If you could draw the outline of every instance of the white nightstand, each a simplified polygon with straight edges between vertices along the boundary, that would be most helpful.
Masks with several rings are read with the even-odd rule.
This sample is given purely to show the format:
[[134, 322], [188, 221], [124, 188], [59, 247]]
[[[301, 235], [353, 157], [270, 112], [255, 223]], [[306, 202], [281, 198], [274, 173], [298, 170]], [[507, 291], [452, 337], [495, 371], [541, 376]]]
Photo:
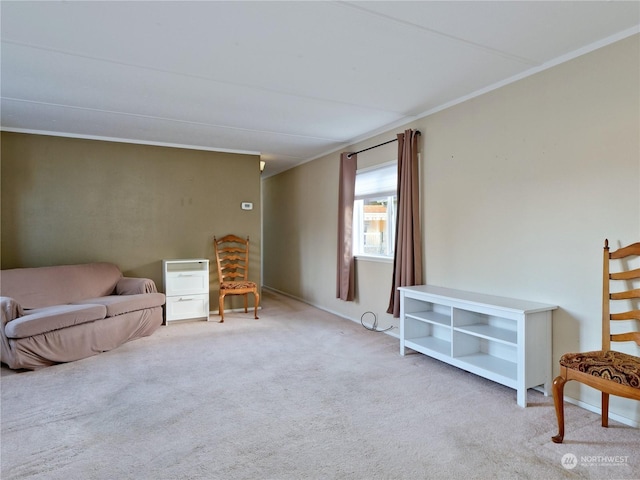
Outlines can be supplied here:
[[208, 320], [209, 316], [209, 259], [170, 259], [163, 261], [163, 278], [166, 297], [165, 316], [165, 324], [174, 320], [197, 319], [202, 318]]

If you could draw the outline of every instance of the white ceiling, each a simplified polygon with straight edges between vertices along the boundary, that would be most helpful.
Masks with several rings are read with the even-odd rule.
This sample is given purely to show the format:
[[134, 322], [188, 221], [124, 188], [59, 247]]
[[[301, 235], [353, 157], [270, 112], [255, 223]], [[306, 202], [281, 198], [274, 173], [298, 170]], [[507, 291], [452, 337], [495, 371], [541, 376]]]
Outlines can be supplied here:
[[452, 104], [639, 32], [640, 1], [469, 2], [399, 1], [351, 2], [304, 1], [158, 2], [1, 1], [1, 124], [3, 130], [34, 132], [260, 154], [267, 163], [266, 174], [271, 175], [405, 123]]

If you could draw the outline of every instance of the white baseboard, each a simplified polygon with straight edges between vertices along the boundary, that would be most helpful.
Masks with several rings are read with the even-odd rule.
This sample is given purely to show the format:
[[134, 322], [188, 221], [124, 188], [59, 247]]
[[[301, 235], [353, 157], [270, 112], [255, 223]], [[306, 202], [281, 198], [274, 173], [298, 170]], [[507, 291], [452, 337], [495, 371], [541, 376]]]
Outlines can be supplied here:
[[[262, 288], [273, 292], [293, 299], [314, 307], [318, 309], [337, 316], [344, 319], [351, 321], [355, 323], [361, 324], [360, 318], [355, 318], [347, 316], [342, 313], [328, 309], [324, 306], [318, 305], [305, 299], [298, 297], [271, 287], [265, 286], [263, 284]], [[380, 333], [384, 333], [395, 338], [399, 339], [399, 333], [393, 331], [398, 329], [395, 327], [389, 330], [378, 332]]]
[[[584, 409], [600, 415], [602, 414], [602, 408], [581, 401], [565, 395], [564, 398], [565, 402], [578, 406]], [[640, 422], [635, 421], [629, 418], [610, 412], [609, 413], [609, 419], [614, 420], [622, 424], [637, 428], [640, 427]]]
[[[229, 309], [225, 309], [225, 313], [231, 313], [229, 312], [235, 313], [239, 312], [244, 313], [244, 309], [242, 306], [241, 308]], [[210, 310], [208, 315], [220, 315], [219, 310]], [[253, 306], [249, 306], [248, 310], [249, 312], [247, 313], [251, 313], [251, 311], [255, 309], [254, 308]], [[263, 308], [260, 306], [258, 306], [258, 310], [260, 310]]]

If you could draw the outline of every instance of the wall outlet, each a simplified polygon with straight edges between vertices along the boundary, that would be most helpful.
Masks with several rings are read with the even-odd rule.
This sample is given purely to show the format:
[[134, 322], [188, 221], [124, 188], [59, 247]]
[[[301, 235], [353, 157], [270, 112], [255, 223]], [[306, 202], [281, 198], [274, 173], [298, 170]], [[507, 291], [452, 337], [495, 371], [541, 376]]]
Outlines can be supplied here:
[[241, 204], [241, 208], [244, 210], [252, 210], [253, 208], [253, 203], [249, 202], [242, 202]]

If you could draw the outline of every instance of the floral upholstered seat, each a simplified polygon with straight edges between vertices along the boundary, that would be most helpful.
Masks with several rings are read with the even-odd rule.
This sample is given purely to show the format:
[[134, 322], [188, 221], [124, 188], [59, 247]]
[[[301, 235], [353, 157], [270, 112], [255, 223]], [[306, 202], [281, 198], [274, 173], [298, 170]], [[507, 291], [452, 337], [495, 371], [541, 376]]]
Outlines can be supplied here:
[[575, 370], [628, 386], [635, 388], [640, 389], [640, 358], [620, 352], [610, 350], [608, 351], [596, 351], [576, 353], [568, 353], [563, 355], [560, 360], [560, 365]]
[[220, 288], [224, 290], [247, 289], [252, 289], [257, 288], [256, 282], [246, 281], [241, 282], [225, 282], [220, 285]]

